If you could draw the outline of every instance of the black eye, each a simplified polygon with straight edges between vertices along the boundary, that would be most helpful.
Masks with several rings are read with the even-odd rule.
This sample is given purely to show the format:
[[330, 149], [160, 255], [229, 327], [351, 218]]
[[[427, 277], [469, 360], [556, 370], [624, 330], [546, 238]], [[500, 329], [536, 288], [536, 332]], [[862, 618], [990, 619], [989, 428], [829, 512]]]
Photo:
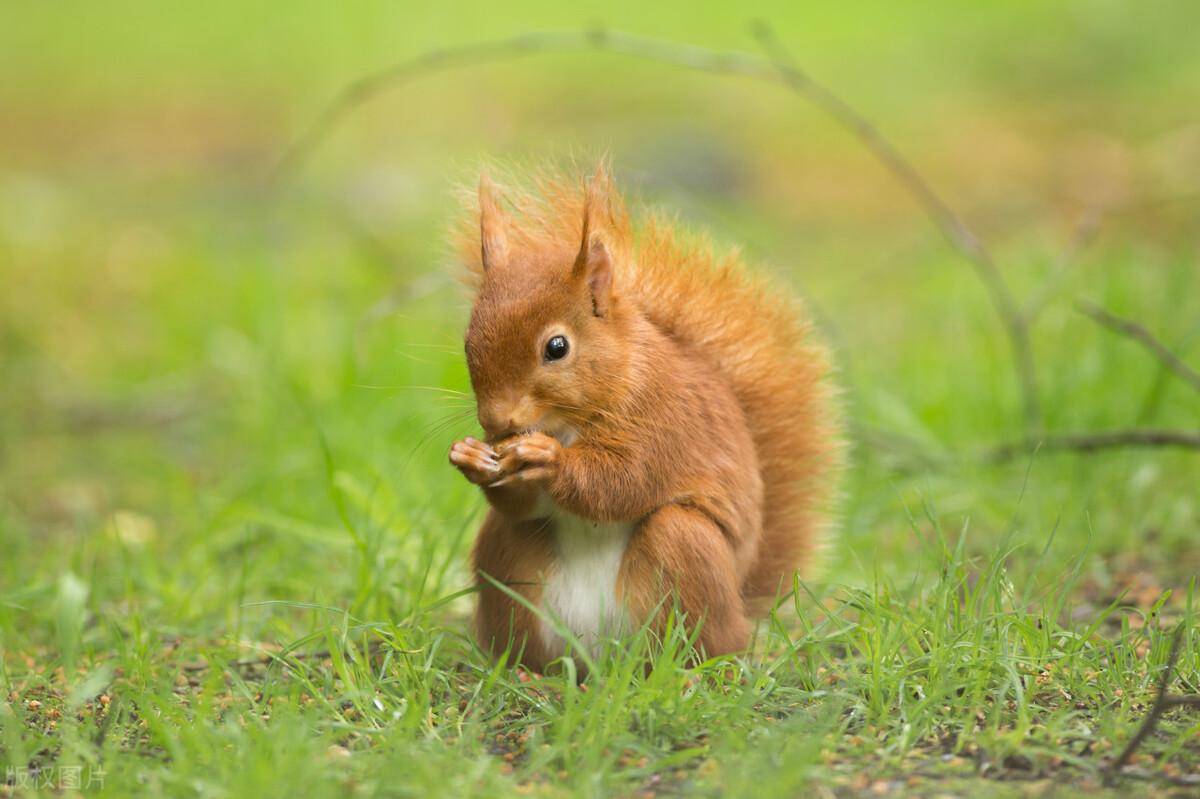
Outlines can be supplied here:
[[559, 360], [566, 356], [569, 350], [569, 343], [565, 336], [557, 335], [547, 341], [544, 352], [544, 357], [546, 361], [552, 361]]

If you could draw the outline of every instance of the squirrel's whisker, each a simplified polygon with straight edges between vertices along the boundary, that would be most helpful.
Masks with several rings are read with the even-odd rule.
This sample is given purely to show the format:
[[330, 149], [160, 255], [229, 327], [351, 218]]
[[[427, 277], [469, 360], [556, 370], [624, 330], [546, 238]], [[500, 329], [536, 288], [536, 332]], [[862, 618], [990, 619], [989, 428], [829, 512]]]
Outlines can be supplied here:
[[357, 383], [352, 386], [358, 388], [378, 390], [421, 390], [444, 394], [460, 398], [473, 399], [473, 395], [469, 393], [443, 387], [418, 385], [410, 384], [381, 385]]

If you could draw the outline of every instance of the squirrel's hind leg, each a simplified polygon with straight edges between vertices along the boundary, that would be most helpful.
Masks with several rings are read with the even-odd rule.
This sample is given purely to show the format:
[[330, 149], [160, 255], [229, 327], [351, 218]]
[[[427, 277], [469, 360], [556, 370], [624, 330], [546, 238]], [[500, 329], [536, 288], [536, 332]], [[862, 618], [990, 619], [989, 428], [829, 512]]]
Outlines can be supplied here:
[[626, 550], [618, 578], [618, 593], [640, 625], [653, 613], [660, 615], [652, 627], [659, 627], [676, 600], [691, 626], [702, 620], [697, 646], [709, 657], [743, 650], [748, 646], [751, 627], [743, 606], [734, 554], [718, 526], [709, 517], [697, 510], [678, 505], [667, 505], [647, 517], [635, 531]]
[[[479, 595], [476, 623], [478, 639], [482, 648], [497, 657], [509, 650], [512, 660], [541, 673], [553, 657], [541, 635], [541, 622], [529, 606], [541, 606], [544, 578], [553, 557], [553, 545], [551, 535], [544, 520], [513, 521], [492, 510], [486, 517], [474, 547], [473, 558]], [[524, 599], [528, 605], [518, 601], [497, 586], [497, 581]]]

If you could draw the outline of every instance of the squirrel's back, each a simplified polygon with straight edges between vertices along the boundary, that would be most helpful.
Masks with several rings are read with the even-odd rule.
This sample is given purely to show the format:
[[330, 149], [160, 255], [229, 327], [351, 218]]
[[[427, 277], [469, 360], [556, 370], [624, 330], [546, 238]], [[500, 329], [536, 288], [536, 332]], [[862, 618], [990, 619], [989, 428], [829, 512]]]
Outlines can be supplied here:
[[[782, 288], [750, 272], [735, 253], [717, 255], [708, 241], [681, 236], [674, 224], [660, 214], [648, 217], [635, 235], [627, 211], [605, 168], [595, 174], [591, 193], [581, 191], [577, 179], [554, 174], [534, 175], [529, 192], [507, 185], [505, 194], [520, 222], [510, 232], [520, 250], [561, 258], [573, 258], [578, 245], [586, 195], [601, 203], [602, 233], [614, 255], [613, 293], [622, 302], [633, 303], [657, 327], [707, 360], [727, 379], [748, 420], [764, 484], [762, 546], [742, 589], [745, 597], [766, 597], [791, 588], [782, 583], [796, 569], [810, 573], [822, 545], [841, 463], [840, 430], [827, 350], [813, 335], [812, 324], [798, 301]], [[465, 220], [457, 238], [462, 263], [477, 264], [478, 218]]]

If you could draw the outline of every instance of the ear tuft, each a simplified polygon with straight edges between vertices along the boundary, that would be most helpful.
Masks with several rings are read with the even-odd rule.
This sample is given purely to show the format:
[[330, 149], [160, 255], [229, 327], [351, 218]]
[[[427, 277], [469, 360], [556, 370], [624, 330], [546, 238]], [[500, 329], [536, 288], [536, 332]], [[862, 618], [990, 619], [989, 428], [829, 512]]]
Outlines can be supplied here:
[[597, 231], [598, 223], [603, 219], [605, 198], [603, 192], [605, 177], [602, 165], [585, 189], [580, 249], [572, 271], [573, 278], [586, 281], [591, 300], [594, 315], [598, 317], [608, 316], [613, 303], [612, 288], [612, 266], [610, 254], [601, 234]]
[[497, 268], [504, 268], [508, 260], [507, 230], [508, 220], [500, 205], [496, 189], [487, 173], [481, 173], [478, 191], [480, 217], [481, 262], [485, 273]]

